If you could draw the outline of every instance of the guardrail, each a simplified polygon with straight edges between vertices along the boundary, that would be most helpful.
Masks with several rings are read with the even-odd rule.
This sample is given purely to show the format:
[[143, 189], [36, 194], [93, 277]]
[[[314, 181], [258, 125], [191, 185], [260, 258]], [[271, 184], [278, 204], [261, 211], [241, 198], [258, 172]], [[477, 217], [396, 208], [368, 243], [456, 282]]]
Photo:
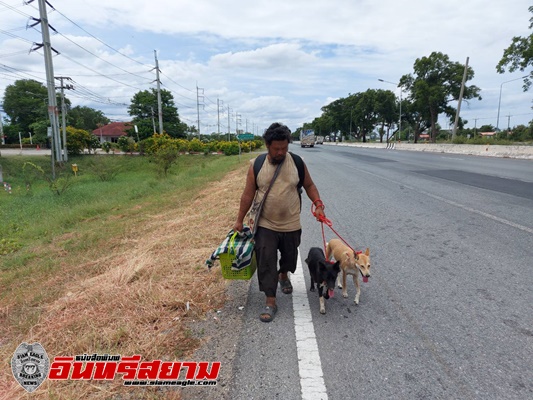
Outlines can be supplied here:
[[533, 159], [533, 146], [525, 145], [493, 145], [489, 144], [485, 145], [449, 144], [417, 143], [401, 143], [394, 142], [388, 143], [378, 143], [374, 142], [360, 143], [332, 142], [324, 142], [324, 145], [337, 146], [360, 147], [369, 148], [402, 150], [415, 151], [421, 151], [443, 153], [461, 154], [509, 158]]

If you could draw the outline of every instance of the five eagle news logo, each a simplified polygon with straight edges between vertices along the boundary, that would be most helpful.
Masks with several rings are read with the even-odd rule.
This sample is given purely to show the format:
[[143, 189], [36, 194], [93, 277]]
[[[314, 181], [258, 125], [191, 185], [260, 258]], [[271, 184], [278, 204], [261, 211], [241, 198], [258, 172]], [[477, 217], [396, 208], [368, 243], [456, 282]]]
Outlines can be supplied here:
[[12, 358], [11, 365], [13, 375], [20, 385], [27, 391], [31, 393], [37, 389], [44, 381], [48, 375], [50, 368], [50, 360], [43, 346], [39, 343], [28, 344], [24, 342], [18, 346]]

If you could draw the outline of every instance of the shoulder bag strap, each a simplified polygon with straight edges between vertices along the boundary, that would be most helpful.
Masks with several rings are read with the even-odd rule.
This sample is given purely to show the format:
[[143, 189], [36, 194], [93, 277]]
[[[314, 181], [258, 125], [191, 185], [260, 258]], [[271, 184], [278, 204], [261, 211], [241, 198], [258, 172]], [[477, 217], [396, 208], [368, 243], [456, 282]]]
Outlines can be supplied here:
[[262, 202], [264, 202], [271, 188], [279, 173], [279, 171], [283, 163], [283, 160], [277, 167], [268, 188], [263, 197]]

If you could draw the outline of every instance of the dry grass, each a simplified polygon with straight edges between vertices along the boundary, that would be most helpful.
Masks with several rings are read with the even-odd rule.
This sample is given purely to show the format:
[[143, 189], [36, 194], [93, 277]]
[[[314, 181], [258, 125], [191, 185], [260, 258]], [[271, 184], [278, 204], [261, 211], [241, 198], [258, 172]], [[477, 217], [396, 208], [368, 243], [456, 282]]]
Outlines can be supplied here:
[[[52, 254], [61, 265], [57, 271], [48, 274], [41, 272], [33, 279], [17, 283], [18, 295], [0, 303], [0, 399], [33, 398], [73, 399], [77, 398], [100, 399], [152, 398], [179, 399], [179, 391], [125, 388], [120, 378], [108, 384], [97, 381], [79, 382], [45, 381], [37, 391], [29, 395], [14, 381], [10, 368], [10, 362], [14, 349], [22, 342], [41, 342], [51, 359], [56, 356], [101, 353], [126, 355], [141, 354], [145, 362], [156, 359], [181, 360], [191, 355], [202, 343], [190, 333], [190, 324], [205, 317], [207, 311], [220, 308], [226, 299], [226, 282], [217, 270], [209, 272], [204, 263], [232, 226], [237, 210], [247, 165], [243, 163], [237, 170], [229, 173], [223, 181], [215, 182], [188, 203], [147, 216], [136, 222], [130, 218], [108, 221], [109, 224], [124, 224], [123, 234], [102, 246], [100, 250], [90, 249], [85, 253], [69, 254], [58, 244], [81, 239], [74, 234], [57, 238], [45, 249], [38, 249], [44, 254]], [[25, 295], [34, 300], [28, 302], [22, 301]], [[36, 270], [40, 264], [35, 260]], [[34, 296], [41, 291], [43, 296]]]

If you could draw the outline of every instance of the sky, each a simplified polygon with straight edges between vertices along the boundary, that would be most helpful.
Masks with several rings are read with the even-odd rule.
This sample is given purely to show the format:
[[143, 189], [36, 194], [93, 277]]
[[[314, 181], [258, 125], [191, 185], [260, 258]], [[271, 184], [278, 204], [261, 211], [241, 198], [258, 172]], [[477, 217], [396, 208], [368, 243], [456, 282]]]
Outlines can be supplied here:
[[[293, 131], [322, 114], [321, 108], [334, 100], [371, 89], [392, 90], [398, 97], [407, 95], [396, 86], [402, 75], [413, 73], [413, 62], [436, 51], [446, 54], [452, 62], [466, 63], [467, 58], [476, 75], [466, 84], [479, 86], [482, 100], [462, 101], [460, 114], [470, 129], [488, 124], [504, 129], [533, 120], [532, 91], [523, 92], [521, 77], [531, 71], [497, 74], [496, 66], [514, 36], [529, 37], [530, 1], [462, 0], [256, 0], [252, 1], [230, 0], [48, 0], [48, 21], [55, 31], [51, 31], [51, 46], [59, 53], [53, 56], [54, 76], [69, 77], [74, 88], [65, 93], [74, 106], [86, 106], [101, 110], [113, 121], [129, 121], [128, 107], [135, 92], [156, 88], [155, 56], [159, 64], [161, 88], [171, 91], [182, 122], [197, 126], [200, 119], [200, 133], [222, 132], [240, 130], [260, 134], [273, 122], [283, 122]], [[34, 79], [46, 84], [43, 49], [31, 50], [43, 41], [40, 25], [31, 26], [39, 16], [39, 1], [0, 0], [0, 104], [6, 87], [20, 79]], [[445, 130], [450, 125], [442, 115], [439, 121]]]

